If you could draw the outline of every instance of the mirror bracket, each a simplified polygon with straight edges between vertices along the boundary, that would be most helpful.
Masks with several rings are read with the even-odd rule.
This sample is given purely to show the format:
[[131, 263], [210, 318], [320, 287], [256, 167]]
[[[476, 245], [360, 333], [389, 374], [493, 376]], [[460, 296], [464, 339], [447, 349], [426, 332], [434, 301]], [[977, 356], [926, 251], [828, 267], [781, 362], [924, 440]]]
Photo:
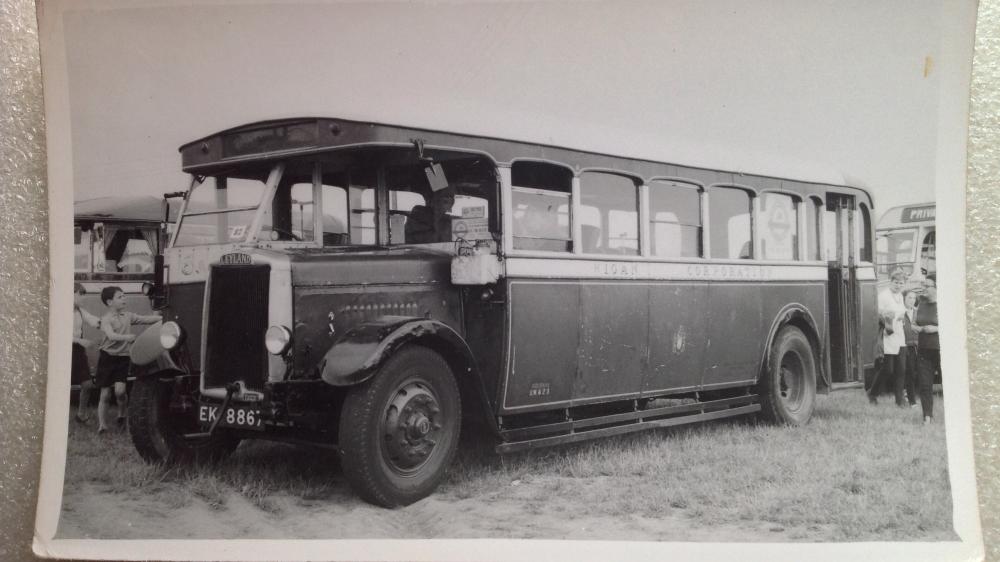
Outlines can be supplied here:
[[409, 140], [412, 142], [417, 151], [417, 159], [423, 162], [432, 163], [433, 159], [430, 157], [425, 155], [424, 148], [425, 140], [420, 138], [413, 138]]

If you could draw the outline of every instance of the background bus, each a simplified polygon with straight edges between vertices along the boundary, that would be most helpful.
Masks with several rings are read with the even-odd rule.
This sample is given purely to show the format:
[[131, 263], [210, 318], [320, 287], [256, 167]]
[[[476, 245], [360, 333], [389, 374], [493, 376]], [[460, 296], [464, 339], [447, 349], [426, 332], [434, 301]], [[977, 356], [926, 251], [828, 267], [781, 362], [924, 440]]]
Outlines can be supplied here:
[[[74, 202], [74, 280], [83, 285], [87, 292], [81, 303], [82, 308], [100, 317], [107, 310], [100, 298], [101, 289], [108, 286], [119, 286], [125, 292], [128, 310], [140, 314], [149, 314], [151, 310], [150, 299], [141, 293], [142, 283], [154, 281], [154, 256], [162, 251], [166, 238], [165, 218], [170, 223], [175, 221], [178, 205], [167, 200], [150, 196], [124, 196], [120, 197], [103, 197]], [[96, 343], [87, 350], [91, 369], [96, 369], [98, 351], [96, 344], [101, 341], [102, 336], [99, 330], [84, 325], [84, 338]], [[165, 206], [169, 205], [169, 217]]]
[[890, 208], [884, 213], [879, 221], [876, 234], [877, 268], [880, 283], [887, 283], [889, 274], [898, 268], [903, 270], [909, 275], [908, 286], [919, 286], [925, 276], [936, 272], [935, 204], [931, 202]]

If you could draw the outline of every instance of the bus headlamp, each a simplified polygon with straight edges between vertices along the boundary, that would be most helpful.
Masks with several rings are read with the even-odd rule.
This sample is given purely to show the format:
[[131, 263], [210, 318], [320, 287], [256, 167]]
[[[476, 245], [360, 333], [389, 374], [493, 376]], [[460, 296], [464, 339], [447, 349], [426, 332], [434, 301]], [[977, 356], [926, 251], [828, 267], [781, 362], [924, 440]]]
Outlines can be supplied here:
[[147, 281], [142, 283], [141, 288], [141, 293], [146, 296], [150, 296], [153, 292], [153, 284]]
[[163, 324], [160, 329], [160, 343], [164, 349], [171, 350], [178, 346], [183, 339], [184, 333], [181, 327], [176, 322], [168, 321]]
[[291, 333], [286, 327], [278, 325], [273, 325], [267, 331], [265, 335], [265, 346], [270, 354], [276, 355], [280, 355], [286, 352], [290, 346], [291, 342]]

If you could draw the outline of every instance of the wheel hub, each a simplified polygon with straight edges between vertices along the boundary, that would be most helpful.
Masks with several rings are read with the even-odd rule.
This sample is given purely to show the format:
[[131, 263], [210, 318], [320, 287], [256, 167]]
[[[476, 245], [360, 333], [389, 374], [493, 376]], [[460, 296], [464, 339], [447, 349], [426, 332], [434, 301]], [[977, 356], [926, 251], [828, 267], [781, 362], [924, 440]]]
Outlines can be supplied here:
[[439, 417], [441, 413], [436, 397], [426, 386], [418, 382], [411, 382], [401, 386], [386, 406], [382, 432], [388, 462], [397, 472], [404, 473], [415, 471], [430, 457], [438, 440], [438, 435], [442, 426]]
[[420, 414], [412, 415], [406, 423], [405, 422], [407, 437], [411, 440], [419, 440], [425, 437], [430, 432], [431, 426], [428, 418], [421, 413]]
[[804, 390], [803, 386], [801, 360], [795, 354], [787, 354], [782, 360], [779, 370], [779, 379], [778, 383], [781, 400], [785, 403], [788, 408], [793, 410], [798, 408], [803, 400]]

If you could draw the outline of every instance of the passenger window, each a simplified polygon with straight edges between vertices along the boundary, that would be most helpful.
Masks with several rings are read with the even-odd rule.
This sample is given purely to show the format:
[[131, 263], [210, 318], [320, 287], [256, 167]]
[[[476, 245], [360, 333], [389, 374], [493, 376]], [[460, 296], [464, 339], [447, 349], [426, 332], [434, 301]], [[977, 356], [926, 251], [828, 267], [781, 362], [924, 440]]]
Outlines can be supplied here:
[[862, 203], [859, 207], [861, 220], [858, 222], [860, 231], [859, 242], [859, 260], [865, 262], [872, 262], [871, 224], [870, 214], [867, 207]]
[[807, 260], [822, 260], [821, 248], [820, 243], [822, 230], [820, 226], [821, 218], [822, 202], [815, 198], [810, 198], [806, 213], [806, 236]]
[[824, 259], [827, 261], [843, 261], [838, 257], [837, 224], [838, 217], [835, 211], [823, 210], [824, 218], [823, 223], [824, 233], [823, 237], [824, 253]]
[[798, 260], [798, 231], [797, 202], [791, 195], [778, 193], [764, 193], [761, 197], [759, 223], [761, 259], [768, 260]]
[[513, 209], [512, 224], [514, 249], [556, 251], [572, 251], [572, 238], [569, 212], [572, 187], [572, 174], [569, 169], [545, 163], [527, 162], [515, 162], [511, 168], [512, 178], [512, 203]]
[[712, 187], [709, 193], [709, 220], [711, 257], [726, 259], [753, 259], [753, 252], [751, 225], [751, 197], [748, 192], [738, 188]]
[[569, 223], [566, 217], [570, 194], [553, 191], [516, 187], [513, 188], [513, 227], [514, 247], [520, 249], [568, 251], [571, 245], [571, 235]]
[[597, 239], [597, 244], [592, 249], [584, 245], [584, 252], [589, 253], [639, 255], [638, 224], [638, 192], [637, 183], [631, 178], [616, 174], [600, 172], [587, 172], [580, 175], [580, 189], [582, 205], [595, 207], [607, 228], [593, 237]]
[[601, 214], [597, 207], [589, 205], [579, 205], [579, 215], [575, 218], [581, 224], [581, 245], [583, 253], [594, 253], [601, 242], [601, 233], [604, 231], [601, 218]]
[[652, 181], [649, 185], [649, 214], [651, 230], [651, 255], [658, 257], [700, 257], [702, 252], [701, 247], [701, 195], [698, 188], [690, 184], [666, 181]]

